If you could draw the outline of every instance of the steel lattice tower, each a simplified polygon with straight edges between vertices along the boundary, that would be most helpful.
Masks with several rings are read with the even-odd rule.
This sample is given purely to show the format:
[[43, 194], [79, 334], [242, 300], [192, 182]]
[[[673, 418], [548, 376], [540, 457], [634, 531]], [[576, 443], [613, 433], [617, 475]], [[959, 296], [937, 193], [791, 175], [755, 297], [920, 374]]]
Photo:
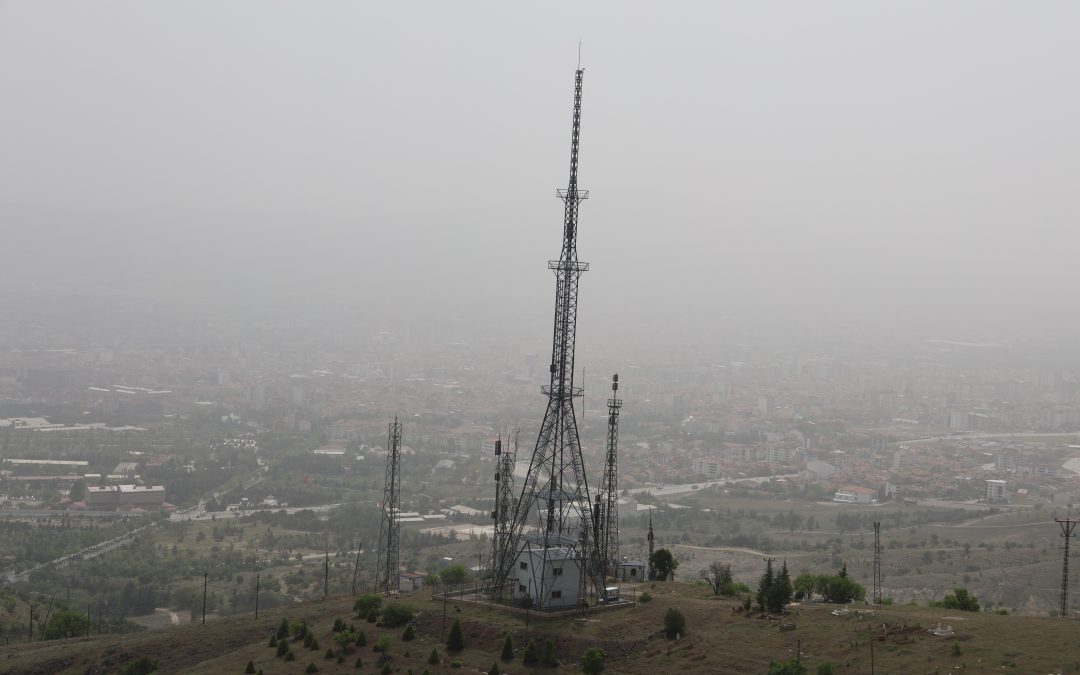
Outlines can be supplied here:
[[496, 572], [502, 567], [501, 557], [506, 550], [507, 541], [510, 534], [513, 515], [513, 473], [516, 461], [516, 440], [514, 451], [503, 450], [501, 438], [496, 441], [495, 451], [496, 459], [496, 471], [495, 475], [496, 489], [495, 509], [491, 512], [494, 523], [494, 530], [492, 540], [492, 570]]
[[882, 603], [881, 562], [880, 533], [880, 522], [873, 522], [874, 532], [874, 550], [873, 573], [873, 600], [875, 605], [880, 606]]
[[[547, 265], [555, 273], [556, 293], [549, 385], [541, 387], [549, 401], [514, 514], [506, 549], [499, 557], [499, 568], [495, 575], [495, 593], [500, 594], [510, 577], [515, 560], [526, 549], [539, 553], [544, 570], [553, 559], [573, 561], [580, 573], [579, 597], [584, 599], [586, 575], [599, 593], [603, 591], [603, 581], [600, 576], [595, 533], [591, 525], [592, 511], [573, 400], [582, 395], [582, 388], [574, 386], [576, 329], [580, 275], [588, 269], [588, 264], [578, 260], [577, 243], [579, 206], [589, 193], [578, 188], [578, 166], [583, 69], [576, 70], [573, 106], [569, 180], [567, 188], [556, 193], [564, 204], [563, 236], [560, 257]], [[543, 603], [547, 600], [547, 586], [555, 580], [540, 576], [539, 587], [528, 591]], [[525, 532], [531, 522], [535, 524], [535, 531]]]
[[1073, 535], [1073, 530], [1080, 521], [1068, 519], [1054, 519], [1059, 524], [1061, 531], [1061, 535], [1064, 539], [1064, 545], [1061, 588], [1060, 614], [1062, 618], [1068, 619], [1069, 614], [1068, 610], [1069, 562], [1069, 542]]
[[387, 593], [392, 593], [397, 589], [399, 568], [400, 498], [401, 475], [400, 470], [400, 450], [402, 426], [396, 417], [389, 425], [384, 490], [378, 549], [376, 578], [377, 590]]
[[600, 561], [603, 566], [602, 574], [605, 578], [614, 573], [619, 561], [619, 532], [617, 458], [619, 416], [623, 401], [617, 397], [618, 385], [618, 374], [614, 374], [612, 380], [612, 398], [607, 401], [609, 416], [605, 467], [605, 471], [598, 499], [598, 507], [604, 509], [596, 524], [601, 548], [600, 553]]

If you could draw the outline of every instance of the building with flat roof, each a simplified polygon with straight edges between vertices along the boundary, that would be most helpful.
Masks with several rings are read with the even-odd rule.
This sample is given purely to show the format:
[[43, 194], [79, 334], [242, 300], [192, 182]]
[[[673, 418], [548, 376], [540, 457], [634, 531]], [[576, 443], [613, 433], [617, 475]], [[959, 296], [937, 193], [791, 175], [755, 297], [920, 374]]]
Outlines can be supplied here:
[[160, 485], [156, 486], [122, 485], [112, 485], [108, 486], [87, 486], [86, 491], [85, 503], [92, 508], [120, 508], [127, 507], [150, 508], [162, 508], [165, 503], [165, 487]]
[[990, 504], [1007, 503], [1007, 495], [1006, 491], [1007, 481], [1003, 480], [990, 479], [986, 481], [986, 502]]

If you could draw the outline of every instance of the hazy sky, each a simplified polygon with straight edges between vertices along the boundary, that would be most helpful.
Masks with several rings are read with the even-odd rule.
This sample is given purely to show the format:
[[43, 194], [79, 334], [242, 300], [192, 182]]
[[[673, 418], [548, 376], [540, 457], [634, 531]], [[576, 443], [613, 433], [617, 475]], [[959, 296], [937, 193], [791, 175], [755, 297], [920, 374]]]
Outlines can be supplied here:
[[994, 339], [1015, 322], [1028, 331], [1067, 334], [1078, 329], [1076, 259], [1080, 243], [1080, 71], [1080, 4], [1073, 2], [408, 3], [328, 2], [54, 2], [0, 0], [0, 281], [8, 290], [41, 287], [259, 307], [304, 304], [409, 321], [505, 322], [547, 334], [555, 288], [545, 262], [558, 254], [562, 209], [553, 192], [566, 183], [572, 79], [580, 40], [586, 70], [580, 184], [593, 192], [581, 211], [580, 256], [594, 267], [582, 280], [581, 329], [593, 341], [620, 333], [703, 334], [730, 320], [793, 333], [904, 330], [923, 336]]

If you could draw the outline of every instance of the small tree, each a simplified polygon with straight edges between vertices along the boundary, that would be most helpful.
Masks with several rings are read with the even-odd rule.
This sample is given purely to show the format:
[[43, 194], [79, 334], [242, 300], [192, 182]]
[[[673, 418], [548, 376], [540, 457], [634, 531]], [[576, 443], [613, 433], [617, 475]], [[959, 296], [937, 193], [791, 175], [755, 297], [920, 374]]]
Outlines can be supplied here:
[[357, 634], [355, 642], [356, 646], [362, 647], [367, 645], [367, 639], [366, 635], [362, 629]]
[[43, 634], [45, 640], [62, 639], [86, 635], [89, 628], [89, 620], [82, 613], [71, 611], [61, 611], [50, 618], [44, 629]]
[[252, 675], [255, 673], [254, 665], [252, 660], [249, 660], [245, 668], [245, 674]]
[[332, 648], [328, 648], [324, 654], [324, 659], [327, 660], [331, 660], [335, 658], [335, 654]]
[[497, 662], [493, 662], [491, 666], [487, 672], [488, 675], [502, 675], [500, 670]]
[[669, 608], [664, 616], [664, 631], [667, 638], [672, 639], [676, 637], [685, 634], [686, 622], [685, 617], [676, 608]]
[[277, 645], [277, 640], [276, 635], [272, 635], [269, 642], [268, 647], [276, 647]]
[[277, 631], [276, 636], [278, 640], [280, 640], [288, 635], [289, 631], [289, 623], [287, 618], [283, 617], [280, 622]]
[[463, 584], [467, 581], [469, 574], [465, 566], [460, 564], [448, 566], [441, 571], [439, 575], [444, 584], [451, 586], [458, 586]]
[[289, 646], [287, 638], [282, 637], [282, 638], [278, 640], [276, 652], [277, 656], [283, 656], [289, 653]]
[[412, 641], [416, 636], [414, 627], [411, 623], [406, 626], [402, 636], [403, 641]]
[[555, 656], [555, 647], [552, 640], [545, 640], [544, 651], [542, 661], [542, 665], [549, 667], [557, 667], [558, 662]]
[[792, 587], [785, 560], [779, 574], [767, 591], [766, 603], [770, 612], [782, 612], [785, 605], [791, 600], [792, 592]]
[[119, 675], [150, 675], [156, 671], [159, 667], [159, 662], [146, 656], [142, 656], [126, 664], [118, 670]]
[[714, 561], [705, 569], [701, 573], [702, 577], [714, 592], [714, 595], [730, 595], [733, 591], [733, 578], [730, 564], [726, 565], [722, 564], [718, 561]]
[[452, 652], [455, 652], [463, 650], [465, 646], [464, 638], [460, 624], [460, 620], [455, 618], [448, 635], [447, 642], [447, 649]]
[[582, 654], [581, 661], [581, 669], [588, 675], [599, 675], [605, 669], [605, 655], [603, 651], [597, 647], [590, 647]]
[[830, 662], [823, 662], [817, 666], [816, 675], [836, 675], [835, 666]]
[[305, 672], [308, 673], [315, 673], [319, 671], [318, 667], [313, 663], [315, 662], [310, 662], [308, 666], [306, 667]]
[[650, 557], [650, 563], [656, 572], [656, 579], [661, 581], [668, 580], [674, 580], [674, 572], [680, 564], [669, 550], [664, 547], [655, 551]]
[[975, 596], [970, 595], [966, 588], [955, 588], [953, 594], [948, 594], [943, 598], [942, 606], [947, 609], [952, 609], [971, 612], [980, 612], [980, 606]]
[[523, 657], [522, 655], [523, 664], [529, 665], [537, 663], [538, 659], [536, 646], [534, 641], [530, 638], [523, 651]]
[[436, 648], [434, 645], [428, 658], [428, 664], [433, 665], [438, 665], [440, 662], [440, 658]]
[[504, 640], [501, 653], [501, 659], [504, 661], [512, 661], [514, 657], [513, 643], [509, 633], [507, 633]]

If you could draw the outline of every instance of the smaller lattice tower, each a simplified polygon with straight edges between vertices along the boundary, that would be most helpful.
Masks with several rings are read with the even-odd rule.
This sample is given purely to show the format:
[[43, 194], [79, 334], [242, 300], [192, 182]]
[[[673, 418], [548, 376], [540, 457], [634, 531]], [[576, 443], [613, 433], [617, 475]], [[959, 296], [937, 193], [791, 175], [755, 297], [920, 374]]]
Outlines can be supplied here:
[[1061, 587], [1060, 616], [1066, 619], [1069, 617], [1068, 605], [1069, 567], [1069, 560], [1070, 540], [1073, 535], [1073, 531], [1080, 521], [1069, 519], [1054, 519], [1059, 524], [1061, 531], [1061, 535], [1064, 539]]
[[513, 495], [514, 478], [513, 474], [516, 462], [517, 446], [516, 437], [514, 450], [503, 449], [501, 438], [496, 441], [495, 449], [496, 463], [495, 482], [496, 486], [495, 505], [492, 515], [494, 526], [492, 541], [492, 564], [491, 569], [493, 573], [502, 568], [503, 562], [500, 556], [504, 555], [508, 549], [507, 544], [510, 536], [513, 517], [514, 502]]
[[873, 573], [873, 603], [879, 607], [882, 603], [881, 563], [880, 530], [880, 522], [873, 522], [874, 532], [874, 550]]
[[596, 528], [601, 549], [599, 553], [602, 576], [606, 578], [616, 573], [619, 560], [619, 532], [617, 458], [619, 416], [623, 401], [618, 398], [618, 374], [614, 374], [612, 380], [612, 398], [607, 401], [609, 416], [605, 468], [597, 506], [604, 510], [597, 519]]
[[384, 593], [392, 593], [397, 589], [399, 572], [400, 494], [401, 481], [400, 462], [400, 451], [402, 427], [396, 416], [394, 421], [389, 424], [384, 490], [380, 528], [376, 577], [377, 590]]

